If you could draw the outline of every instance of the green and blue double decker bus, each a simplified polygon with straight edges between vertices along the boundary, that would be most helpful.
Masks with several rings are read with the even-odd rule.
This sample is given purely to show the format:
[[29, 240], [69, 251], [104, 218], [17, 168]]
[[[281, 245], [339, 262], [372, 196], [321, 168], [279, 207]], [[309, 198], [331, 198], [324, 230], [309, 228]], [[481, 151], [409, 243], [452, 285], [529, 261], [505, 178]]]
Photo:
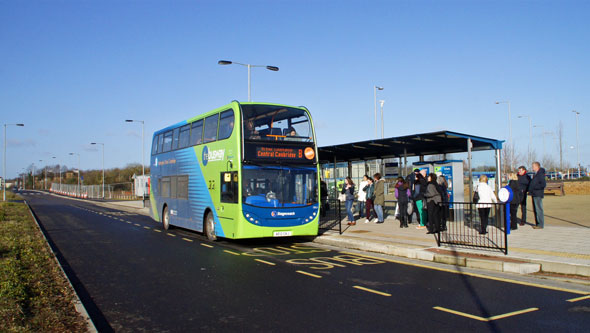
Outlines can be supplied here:
[[211, 240], [221, 237], [230, 239], [317, 235], [319, 216], [319, 179], [317, 151], [314, 128], [310, 114], [306, 108], [264, 103], [242, 103], [235, 101], [228, 105], [165, 128], [154, 133], [151, 155], [150, 197], [152, 218], [162, 223], [164, 229], [176, 226], [202, 232]]

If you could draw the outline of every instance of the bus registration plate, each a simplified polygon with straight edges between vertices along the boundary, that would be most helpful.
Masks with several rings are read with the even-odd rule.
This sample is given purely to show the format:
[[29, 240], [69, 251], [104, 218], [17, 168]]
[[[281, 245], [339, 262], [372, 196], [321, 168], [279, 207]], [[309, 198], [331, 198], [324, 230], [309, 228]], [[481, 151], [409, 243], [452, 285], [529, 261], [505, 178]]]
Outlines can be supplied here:
[[285, 237], [292, 236], [292, 232], [290, 231], [275, 231], [273, 234], [274, 237]]

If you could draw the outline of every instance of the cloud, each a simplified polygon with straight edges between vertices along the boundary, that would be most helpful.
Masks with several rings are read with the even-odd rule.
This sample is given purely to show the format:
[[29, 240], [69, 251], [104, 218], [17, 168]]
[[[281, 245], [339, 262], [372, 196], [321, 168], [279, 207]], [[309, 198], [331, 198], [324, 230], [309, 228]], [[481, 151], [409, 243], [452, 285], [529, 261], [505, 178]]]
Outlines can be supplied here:
[[35, 140], [31, 139], [18, 140], [14, 139], [8, 139], [7, 142], [7, 146], [10, 147], [36, 147], [37, 143]]

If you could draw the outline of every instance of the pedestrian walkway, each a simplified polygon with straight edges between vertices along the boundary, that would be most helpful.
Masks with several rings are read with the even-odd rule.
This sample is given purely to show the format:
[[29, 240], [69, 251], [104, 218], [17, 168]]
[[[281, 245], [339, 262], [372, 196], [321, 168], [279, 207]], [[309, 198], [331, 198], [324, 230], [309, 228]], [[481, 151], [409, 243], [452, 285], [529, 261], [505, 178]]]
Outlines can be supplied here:
[[315, 240], [320, 243], [343, 246], [357, 249], [411, 257], [428, 260], [434, 259], [429, 252], [439, 256], [446, 255], [457, 257], [470, 258], [500, 262], [515, 262], [525, 264], [533, 263], [537, 266], [529, 266], [519, 272], [528, 273], [539, 271], [590, 276], [590, 228], [578, 227], [548, 226], [543, 230], [533, 229], [531, 225], [522, 226], [508, 235], [508, 256], [498, 251], [484, 250], [453, 246], [437, 246], [435, 235], [426, 234], [426, 229], [416, 229], [417, 223], [411, 224], [409, 228], [399, 228], [399, 221], [395, 220], [390, 215], [383, 224], [364, 223], [364, 219], [358, 220], [356, 226], [343, 225], [343, 232], [341, 236], [336, 232], [327, 232]]

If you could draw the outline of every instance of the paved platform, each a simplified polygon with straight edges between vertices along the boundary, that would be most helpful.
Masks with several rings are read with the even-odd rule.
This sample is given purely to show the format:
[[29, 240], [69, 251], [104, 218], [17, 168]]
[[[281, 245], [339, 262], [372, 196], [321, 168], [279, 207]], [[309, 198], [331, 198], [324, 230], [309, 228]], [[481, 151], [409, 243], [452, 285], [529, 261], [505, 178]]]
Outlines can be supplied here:
[[[397, 255], [427, 260], [454, 262], [460, 265], [466, 265], [466, 261], [490, 261], [486, 268], [501, 270], [510, 270], [521, 273], [534, 273], [540, 271], [554, 273], [586, 276], [590, 276], [590, 228], [584, 226], [576, 227], [548, 226], [544, 229], [533, 229], [531, 223], [520, 227], [508, 236], [508, 255], [492, 250], [480, 250], [468, 248], [442, 245], [438, 247], [434, 235], [427, 235], [425, 229], [416, 229], [417, 224], [411, 224], [409, 228], [399, 228], [399, 222], [390, 217], [383, 224], [367, 223], [362, 219], [354, 226], [343, 225], [343, 232], [341, 236], [336, 232], [328, 232], [317, 238], [316, 242], [370, 251]], [[475, 265], [485, 265], [480, 262]], [[516, 262], [519, 266], [515, 267]]]

